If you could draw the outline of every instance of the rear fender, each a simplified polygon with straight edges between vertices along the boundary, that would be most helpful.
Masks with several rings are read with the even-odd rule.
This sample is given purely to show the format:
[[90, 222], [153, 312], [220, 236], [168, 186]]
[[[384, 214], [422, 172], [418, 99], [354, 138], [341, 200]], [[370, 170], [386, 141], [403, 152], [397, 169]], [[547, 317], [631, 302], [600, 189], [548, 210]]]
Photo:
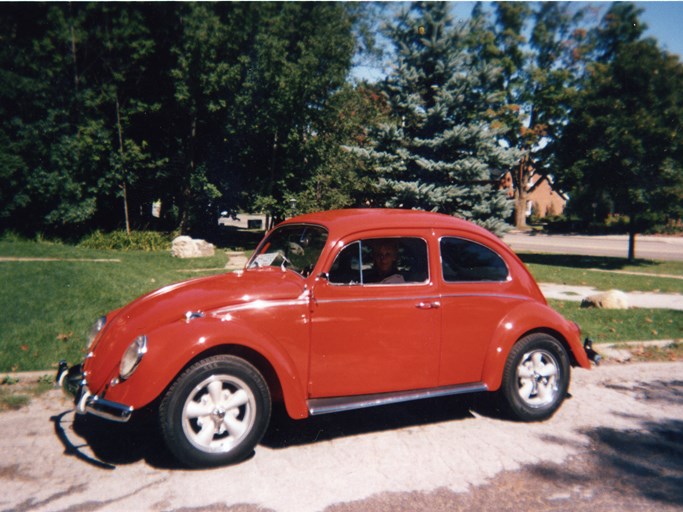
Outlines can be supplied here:
[[580, 340], [580, 332], [577, 325], [568, 321], [550, 307], [540, 303], [528, 301], [519, 305], [507, 314], [498, 325], [492, 339], [486, 358], [481, 378], [491, 392], [497, 390], [501, 384], [504, 367], [510, 351], [515, 343], [526, 335], [535, 332], [545, 332], [557, 338], [570, 352], [570, 358], [577, 365], [586, 369], [590, 368], [590, 363]]

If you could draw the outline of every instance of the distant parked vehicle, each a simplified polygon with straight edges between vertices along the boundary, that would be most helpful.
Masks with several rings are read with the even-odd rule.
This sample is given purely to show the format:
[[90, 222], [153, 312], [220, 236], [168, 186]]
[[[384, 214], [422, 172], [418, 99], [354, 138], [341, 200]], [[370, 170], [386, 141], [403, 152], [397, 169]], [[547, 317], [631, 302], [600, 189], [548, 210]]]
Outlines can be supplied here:
[[224, 227], [230, 227], [244, 229], [250, 229], [261, 230], [265, 229], [266, 223], [266, 214], [250, 214], [222, 211], [218, 221], [218, 225]]
[[446, 215], [402, 210], [363, 209], [334, 211], [298, 216], [281, 223], [263, 239], [243, 271], [177, 283], [144, 296], [98, 320], [93, 329], [85, 362], [69, 369], [63, 362], [58, 375], [59, 382], [75, 396], [77, 411], [126, 422], [137, 409], [156, 403], [163, 438], [171, 452], [187, 466], [215, 466], [239, 461], [250, 455], [268, 427], [272, 401], [281, 401], [292, 418], [461, 393], [496, 392], [513, 417], [527, 421], [545, 420], [559, 408], [567, 394], [572, 366], [590, 368], [591, 342], [581, 345], [579, 327], [550, 308], [527, 269], [505, 244], [482, 228]]

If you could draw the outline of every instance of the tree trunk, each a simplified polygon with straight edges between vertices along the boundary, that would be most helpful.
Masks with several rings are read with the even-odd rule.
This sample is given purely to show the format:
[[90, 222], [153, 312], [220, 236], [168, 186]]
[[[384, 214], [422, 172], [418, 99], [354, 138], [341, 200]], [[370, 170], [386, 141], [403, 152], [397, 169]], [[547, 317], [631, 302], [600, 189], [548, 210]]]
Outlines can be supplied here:
[[71, 3], [69, 3], [69, 11], [70, 17], [69, 21], [70, 25], [71, 51], [73, 68], [74, 88], [78, 93], [79, 87], [79, 76], [78, 72], [77, 51], [76, 38], [75, 31], [73, 23], [73, 18], [72, 14]]
[[632, 263], [635, 259], [636, 235], [637, 234], [636, 215], [632, 213], [630, 217], [629, 228], [628, 256], [628, 261]]
[[178, 227], [180, 234], [184, 235], [188, 234], [188, 232], [190, 221], [190, 211], [192, 200], [192, 191], [190, 187], [190, 177], [194, 175], [196, 168], [196, 150], [197, 128], [197, 117], [196, 115], [192, 117], [190, 124], [190, 142], [188, 151], [189, 155], [189, 176], [186, 181], [187, 185], [182, 192], [182, 208], [179, 226]]
[[527, 199], [527, 195], [526, 191], [521, 188], [515, 188], [514, 194], [515, 196], [515, 201], [514, 212], [515, 218], [514, 222], [517, 229], [525, 229], [527, 226], [526, 219]]
[[529, 156], [523, 156], [520, 161], [518, 167], [511, 172], [514, 194], [515, 204], [514, 217], [515, 227], [518, 229], [524, 229], [527, 227], [526, 218], [528, 191], [527, 191], [530, 175], [528, 162]]
[[116, 111], [117, 123], [119, 146], [119, 150], [121, 158], [122, 168], [122, 182], [121, 186], [123, 194], [124, 213], [126, 232], [130, 238], [131, 233], [129, 214], [129, 210], [127, 194], [126, 174], [124, 160], [124, 150], [122, 128], [122, 124], [120, 114], [120, 107], [118, 97], [116, 94]]

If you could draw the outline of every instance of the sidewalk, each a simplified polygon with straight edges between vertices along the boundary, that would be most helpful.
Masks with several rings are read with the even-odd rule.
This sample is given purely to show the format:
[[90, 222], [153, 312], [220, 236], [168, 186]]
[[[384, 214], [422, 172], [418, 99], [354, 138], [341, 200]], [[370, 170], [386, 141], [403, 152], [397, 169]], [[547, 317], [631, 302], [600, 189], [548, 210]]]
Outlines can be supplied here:
[[[624, 292], [628, 298], [629, 307], [683, 310], [683, 295], [679, 294], [669, 293], [639, 292]], [[589, 286], [578, 286], [548, 283], [539, 283], [541, 290], [547, 299], [580, 302], [586, 297], [603, 291]]]

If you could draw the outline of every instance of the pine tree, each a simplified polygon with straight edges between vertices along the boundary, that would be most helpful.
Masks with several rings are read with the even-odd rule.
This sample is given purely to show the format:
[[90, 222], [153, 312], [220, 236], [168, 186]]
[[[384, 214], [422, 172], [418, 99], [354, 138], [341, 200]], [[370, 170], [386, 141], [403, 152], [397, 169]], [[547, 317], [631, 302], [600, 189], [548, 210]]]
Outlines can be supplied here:
[[518, 158], [516, 151], [499, 144], [500, 127], [487, 121], [487, 112], [496, 100], [485, 85], [495, 79], [497, 71], [468, 52], [464, 43], [469, 36], [467, 26], [453, 23], [446, 3], [417, 3], [400, 15], [389, 29], [389, 36], [395, 48], [396, 64], [384, 83], [384, 91], [393, 116], [391, 122], [383, 124], [371, 134], [372, 144], [369, 148], [352, 148], [356, 152], [364, 156], [369, 166], [376, 175], [380, 206], [422, 209], [452, 214], [475, 222], [499, 234], [507, 228], [504, 219], [511, 213], [511, 204], [497, 186], [496, 176], [512, 166]]

